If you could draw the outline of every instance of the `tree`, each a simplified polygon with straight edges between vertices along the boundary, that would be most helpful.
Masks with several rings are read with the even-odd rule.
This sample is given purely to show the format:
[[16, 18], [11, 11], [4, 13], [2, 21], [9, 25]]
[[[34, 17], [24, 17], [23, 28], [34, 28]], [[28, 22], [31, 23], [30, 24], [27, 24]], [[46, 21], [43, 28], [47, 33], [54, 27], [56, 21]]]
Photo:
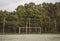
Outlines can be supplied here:
[[3, 21], [3, 35], [5, 31], [5, 24], [7, 15], [8, 17], [9, 11], [8, 13], [5, 9], [5, 11], [0, 11], [1, 17], [2, 19], [3, 17], [2, 23]]

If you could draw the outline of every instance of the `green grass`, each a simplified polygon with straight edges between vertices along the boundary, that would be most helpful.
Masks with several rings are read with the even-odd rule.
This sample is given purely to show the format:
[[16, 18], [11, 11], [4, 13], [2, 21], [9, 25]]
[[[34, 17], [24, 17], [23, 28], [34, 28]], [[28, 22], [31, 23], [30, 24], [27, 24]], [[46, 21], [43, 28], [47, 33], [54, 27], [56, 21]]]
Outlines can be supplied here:
[[[51, 33], [46, 33], [34, 32], [28, 32], [30, 33], [22, 32], [24, 33], [20, 33], [20, 34], [60, 34], [60, 32], [58, 33], [53, 33], [49, 32]], [[9, 32], [10, 33], [6, 32], [4, 33], [0, 32], [0, 35], [7, 34], [19, 34], [19, 33], [17, 33]]]

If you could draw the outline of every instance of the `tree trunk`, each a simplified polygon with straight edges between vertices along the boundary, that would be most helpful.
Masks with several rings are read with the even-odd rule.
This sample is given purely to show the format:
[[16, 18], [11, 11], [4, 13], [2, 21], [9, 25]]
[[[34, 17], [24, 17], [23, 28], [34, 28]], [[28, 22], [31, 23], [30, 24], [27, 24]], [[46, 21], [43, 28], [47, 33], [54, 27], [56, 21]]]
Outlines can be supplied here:
[[41, 32], [41, 26], [40, 28], [40, 34]]
[[45, 26], [45, 32], [47, 32], [47, 28]]
[[41, 24], [40, 29], [40, 33], [43, 32], [42, 21], [43, 20], [40, 20]]
[[30, 23], [30, 17], [29, 20], [29, 32], [31, 32]]
[[16, 33], [16, 27], [13, 27], [14, 32]]
[[54, 20], [55, 26], [55, 32], [57, 32], [57, 30], [56, 19]]
[[19, 35], [21, 32], [20, 33], [21, 29], [19, 26]]
[[49, 24], [48, 28], [48, 32], [50, 32], [50, 22], [51, 24], [50, 19], [51, 21], [50, 17], [48, 17], [49, 19], [49, 23], [47, 24]]
[[44, 23], [45, 27], [45, 33], [47, 29], [46, 28], [46, 19], [44, 14], [45, 25]]
[[5, 16], [3, 19], [3, 35], [5, 31]]
[[26, 34], [28, 32], [27, 27], [28, 29], [28, 22], [26, 20]]

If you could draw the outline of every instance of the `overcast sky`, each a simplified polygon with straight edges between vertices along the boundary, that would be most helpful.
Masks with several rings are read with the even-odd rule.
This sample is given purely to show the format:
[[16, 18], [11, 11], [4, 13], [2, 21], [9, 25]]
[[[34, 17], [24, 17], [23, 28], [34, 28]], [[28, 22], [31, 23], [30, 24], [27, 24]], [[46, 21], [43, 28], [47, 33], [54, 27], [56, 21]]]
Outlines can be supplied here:
[[47, 3], [53, 2], [51, 3], [60, 2], [60, 0], [0, 0], [0, 10], [5, 10], [10, 11], [14, 11], [17, 6], [23, 4], [31, 2], [33, 2], [37, 4], [39, 4], [45, 2], [49, 2]]

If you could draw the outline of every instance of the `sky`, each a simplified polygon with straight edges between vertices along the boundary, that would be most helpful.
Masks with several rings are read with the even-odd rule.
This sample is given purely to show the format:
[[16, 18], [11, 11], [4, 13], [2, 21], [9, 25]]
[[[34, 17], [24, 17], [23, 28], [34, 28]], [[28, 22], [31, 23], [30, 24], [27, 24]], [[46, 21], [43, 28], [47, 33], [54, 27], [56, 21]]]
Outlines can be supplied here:
[[60, 2], [60, 0], [0, 0], [0, 10], [3, 10], [12, 11], [16, 10], [14, 9], [17, 8], [18, 5], [24, 5], [22, 4], [33, 2], [37, 4], [40, 4], [44, 2], [50, 3], [51, 1], [51, 3]]

